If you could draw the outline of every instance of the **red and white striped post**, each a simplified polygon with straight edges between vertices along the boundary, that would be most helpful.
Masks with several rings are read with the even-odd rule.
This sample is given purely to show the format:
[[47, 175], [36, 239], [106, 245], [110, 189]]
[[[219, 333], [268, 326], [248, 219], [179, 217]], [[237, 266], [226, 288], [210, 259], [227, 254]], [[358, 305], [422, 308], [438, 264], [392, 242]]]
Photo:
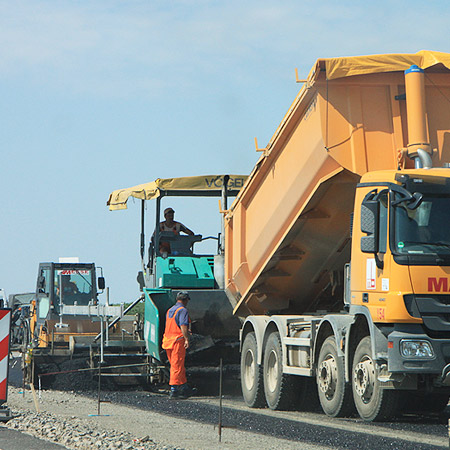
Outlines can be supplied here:
[[7, 398], [8, 376], [9, 354], [10, 333], [11, 323], [11, 309], [7, 308], [0, 308], [0, 421], [8, 421], [11, 417], [11, 412], [5, 405]]

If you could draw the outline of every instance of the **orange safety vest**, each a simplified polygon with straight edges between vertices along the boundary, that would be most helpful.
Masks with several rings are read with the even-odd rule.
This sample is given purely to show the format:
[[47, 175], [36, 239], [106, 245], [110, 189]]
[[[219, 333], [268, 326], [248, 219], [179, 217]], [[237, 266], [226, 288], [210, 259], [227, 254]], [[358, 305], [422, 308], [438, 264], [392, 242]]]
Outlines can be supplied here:
[[172, 318], [169, 318], [169, 311], [167, 311], [166, 320], [165, 332], [163, 336], [162, 347], [164, 349], [169, 349], [173, 348], [175, 343], [178, 339], [183, 338], [183, 335], [181, 329], [177, 324], [175, 320], [177, 314], [180, 309], [184, 308], [184, 306], [179, 306], [181, 307], [177, 308]]

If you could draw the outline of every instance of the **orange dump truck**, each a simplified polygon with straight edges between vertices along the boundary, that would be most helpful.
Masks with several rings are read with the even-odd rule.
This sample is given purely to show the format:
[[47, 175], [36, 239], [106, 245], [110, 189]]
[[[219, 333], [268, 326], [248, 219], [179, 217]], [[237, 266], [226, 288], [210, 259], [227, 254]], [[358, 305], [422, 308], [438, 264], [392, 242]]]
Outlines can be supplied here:
[[315, 384], [323, 411], [330, 416], [345, 416], [356, 411], [365, 420], [384, 420], [405, 409], [441, 410], [447, 405], [450, 393], [450, 93], [450, 54], [424, 51], [416, 54], [379, 55], [318, 60], [226, 217], [225, 280], [229, 298], [235, 299], [234, 313], [244, 319], [241, 329], [241, 373], [243, 396], [250, 407], [267, 405], [274, 410], [289, 407]]

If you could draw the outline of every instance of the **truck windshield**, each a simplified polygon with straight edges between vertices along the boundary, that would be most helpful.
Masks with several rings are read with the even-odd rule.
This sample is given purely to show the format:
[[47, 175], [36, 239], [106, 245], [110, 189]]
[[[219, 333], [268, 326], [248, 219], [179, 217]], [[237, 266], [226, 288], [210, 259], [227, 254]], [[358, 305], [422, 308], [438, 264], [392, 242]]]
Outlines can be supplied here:
[[424, 193], [422, 203], [415, 209], [408, 209], [404, 202], [393, 206], [395, 230], [395, 252], [405, 254], [445, 254], [450, 255], [450, 195], [446, 194], [428, 194]]
[[54, 283], [55, 289], [56, 307], [62, 299], [62, 304], [71, 305], [77, 304], [80, 305], [87, 305], [93, 299], [92, 276], [92, 271], [87, 269], [63, 269], [61, 270], [56, 270]]

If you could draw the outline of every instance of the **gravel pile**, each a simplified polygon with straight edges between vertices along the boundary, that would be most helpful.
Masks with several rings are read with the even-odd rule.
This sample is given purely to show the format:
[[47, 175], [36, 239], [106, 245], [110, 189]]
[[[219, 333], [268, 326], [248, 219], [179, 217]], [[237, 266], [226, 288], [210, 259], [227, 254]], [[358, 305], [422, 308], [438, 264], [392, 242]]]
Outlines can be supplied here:
[[6, 423], [7, 427], [27, 433], [42, 439], [48, 440], [74, 450], [91, 450], [95, 449], [104, 450], [184, 450], [178, 447], [174, 447], [163, 445], [159, 445], [148, 436], [138, 439], [133, 437], [130, 433], [107, 431], [86, 425], [83, 421], [73, 415], [69, 420], [62, 420], [53, 414], [42, 412], [38, 414], [27, 411], [12, 410], [14, 418]]

